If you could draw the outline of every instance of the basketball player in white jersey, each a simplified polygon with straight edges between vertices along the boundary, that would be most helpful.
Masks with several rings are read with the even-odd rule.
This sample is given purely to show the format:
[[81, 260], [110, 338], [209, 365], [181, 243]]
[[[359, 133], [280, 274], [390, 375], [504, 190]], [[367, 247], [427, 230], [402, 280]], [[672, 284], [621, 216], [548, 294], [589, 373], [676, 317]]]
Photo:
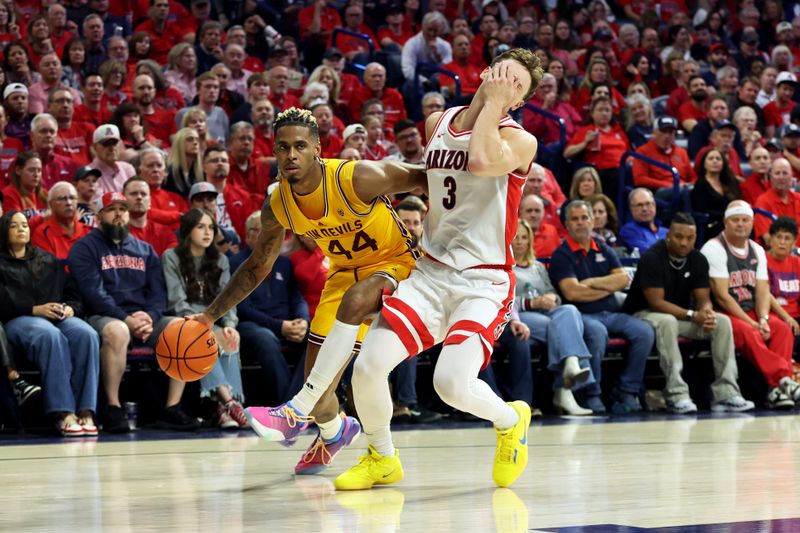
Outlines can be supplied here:
[[522, 106], [536, 88], [543, 74], [537, 55], [525, 49], [514, 49], [499, 55], [481, 75], [483, 81], [469, 107], [459, 107], [431, 115], [426, 122], [428, 143], [425, 154], [430, 206], [425, 222], [421, 246], [428, 254], [417, 262], [417, 268], [384, 303], [381, 316], [368, 332], [355, 366], [352, 382], [357, 410], [369, 443], [368, 453], [353, 467], [334, 480], [337, 490], [358, 490], [400, 481], [404, 474], [390, 434], [392, 403], [387, 378], [391, 370], [404, 360], [442, 341], [444, 345], [434, 372], [434, 386], [441, 398], [451, 406], [493, 422], [498, 436], [492, 479], [499, 487], [511, 486], [527, 465], [527, 432], [530, 421], [530, 407], [524, 401], [505, 403], [477, 375], [489, 362], [493, 344], [510, 318], [515, 283], [511, 245], [517, 226], [517, 213], [524, 185], [537, 150], [537, 141], [506, 114]]

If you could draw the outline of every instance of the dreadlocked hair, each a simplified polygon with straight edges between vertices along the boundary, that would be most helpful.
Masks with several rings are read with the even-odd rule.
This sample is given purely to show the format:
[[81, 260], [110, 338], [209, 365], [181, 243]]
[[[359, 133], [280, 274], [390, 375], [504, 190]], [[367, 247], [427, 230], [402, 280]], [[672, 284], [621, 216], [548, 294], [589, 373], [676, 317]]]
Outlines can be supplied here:
[[273, 130], [276, 135], [280, 128], [287, 126], [301, 126], [309, 129], [313, 137], [318, 139], [319, 135], [317, 121], [310, 110], [291, 107], [279, 113], [276, 118], [273, 125]]

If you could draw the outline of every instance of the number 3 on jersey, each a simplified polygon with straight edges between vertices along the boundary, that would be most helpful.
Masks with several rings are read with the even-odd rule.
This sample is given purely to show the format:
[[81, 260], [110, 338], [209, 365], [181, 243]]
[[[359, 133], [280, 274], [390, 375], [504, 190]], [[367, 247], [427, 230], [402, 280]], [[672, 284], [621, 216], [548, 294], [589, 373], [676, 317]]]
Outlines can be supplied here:
[[451, 176], [448, 176], [444, 178], [443, 184], [446, 189], [446, 194], [442, 201], [444, 208], [450, 210], [455, 207], [456, 199], [456, 194], [457, 184], [455, 178]]
[[353, 257], [351, 252], [358, 252], [367, 249], [371, 249], [374, 251], [378, 251], [377, 241], [373, 239], [365, 232], [362, 230], [355, 234], [351, 250], [349, 251], [343, 247], [340, 241], [335, 239], [330, 241], [328, 251], [330, 254], [337, 255], [343, 255], [350, 261]]

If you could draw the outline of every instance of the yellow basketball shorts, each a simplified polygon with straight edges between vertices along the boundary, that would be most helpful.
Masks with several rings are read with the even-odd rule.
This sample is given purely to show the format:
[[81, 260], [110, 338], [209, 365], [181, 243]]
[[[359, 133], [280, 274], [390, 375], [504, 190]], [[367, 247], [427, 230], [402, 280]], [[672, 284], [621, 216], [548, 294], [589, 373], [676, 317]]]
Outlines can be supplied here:
[[[342, 269], [331, 272], [324, 286], [319, 303], [311, 323], [309, 337], [309, 342], [320, 346], [333, 326], [340, 303], [348, 289], [356, 283], [374, 275], [380, 275], [392, 280], [397, 284], [408, 277], [415, 265], [415, 260], [411, 253], [408, 253], [390, 260], [351, 269]], [[362, 341], [371, 323], [371, 319], [365, 321], [360, 327], [354, 351], [358, 352]]]

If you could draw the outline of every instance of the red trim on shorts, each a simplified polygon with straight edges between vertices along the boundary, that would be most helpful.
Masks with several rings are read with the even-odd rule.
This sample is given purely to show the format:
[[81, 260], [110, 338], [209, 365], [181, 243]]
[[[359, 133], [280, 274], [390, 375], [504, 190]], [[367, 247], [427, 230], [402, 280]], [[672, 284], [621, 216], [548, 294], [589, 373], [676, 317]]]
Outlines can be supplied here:
[[504, 248], [506, 252], [506, 263], [509, 267], [513, 267], [516, 263], [511, 248], [511, 244], [517, 233], [519, 216], [518, 212], [522, 197], [522, 193], [526, 180], [509, 173], [508, 178], [506, 199], [505, 212], [506, 216], [505, 225], [505, 237]]
[[[484, 353], [484, 363], [480, 369], [485, 369], [488, 365], [490, 361], [492, 353], [492, 346], [494, 341], [492, 330], [477, 322], [469, 320], [461, 320], [452, 325], [449, 329], [443, 344], [444, 346], [461, 344], [474, 334], [480, 335], [482, 339], [481, 343]], [[461, 333], [463, 332], [469, 332], [469, 334]]]
[[[412, 357], [434, 345], [434, 340], [432, 336], [417, 313], [406, 303], [396, 297], [390, 297], [384, 301], [381, 315], [390, 327], [398, 336], [409, 353], [409, 357]], [[413, 333], [399, 316], [404, 317], [412, 326], [420, 340], [421, 344], [416, 340]]]
[[[512, 271], [512, 265], [494, 265], [484, 264], [482, 265], [478, 265], [467, 268], [463, 270], [482, 269], [498, 270], [507, 271]], [[432, 256], [432, 255], [426, 253], [422, 258], [428, 259], [434, 262], [445, 266], [449, 268], [453, 268]]]

